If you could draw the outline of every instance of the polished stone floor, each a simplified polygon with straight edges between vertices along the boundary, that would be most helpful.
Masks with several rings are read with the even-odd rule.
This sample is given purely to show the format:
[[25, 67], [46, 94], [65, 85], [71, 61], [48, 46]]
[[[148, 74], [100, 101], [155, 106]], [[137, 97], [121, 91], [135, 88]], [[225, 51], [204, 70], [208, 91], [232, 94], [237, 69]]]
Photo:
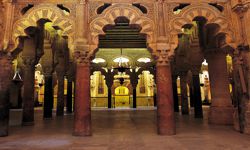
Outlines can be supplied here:
[[3, 150], [62, 150], [141, 150], [250, 150], [250, 135], [244, 135], [234, 131], [232, 126], [217, 126], [208, 124], [206, 114], [204, 119], [194, 119], [192, 114], [188, 116], [183, 116], [179, 114], [176, 114], [177, 128], [177, 135], [173, 136], [160, 136], [156, 134], [156, 115], [155, 110], [140, 110], [134, 111], [130, 110], [114, 111], [108, 111], [98, 110], [92, 111], [92, 118], [93, 136], [89, 137], [75, 137], [71, 135], [73, 122], [73, 115], [66, 115], [63, 117], [55, 117], [51, 120], [42, 120], [42, 112], [38, 110], [35, 117], [35, 125], [30, 127], [10, 127], [10, 134], [8, 137], [0, 138], [0, 149]]

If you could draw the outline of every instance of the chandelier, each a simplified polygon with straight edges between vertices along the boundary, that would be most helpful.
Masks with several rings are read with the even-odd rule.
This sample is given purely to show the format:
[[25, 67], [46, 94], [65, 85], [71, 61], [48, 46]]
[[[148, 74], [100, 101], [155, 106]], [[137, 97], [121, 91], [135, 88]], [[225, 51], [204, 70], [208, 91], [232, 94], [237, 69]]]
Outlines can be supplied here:
[[118, 57], [119, 61], [118, 59], [118, 67], [115, 67], [114, 69], [121, 73], [121, 77], [118, 78], [120, 82], [120, 83], [122, 86], [125, 80], [123, 76], [122, 76], [124, 72], [127, 72], [125, 71], [131, 69], [125, 65], [127, 64], [124, 63], [124, 59], [122, 51], [122, 47], [121, 50], [120, 48], [121, 52], [119, 59]]
[[124, 64], [124, 59], [122, 51], [122, 47], [121, 50], [120, 48], [121, 52], [119, 59], [118, 57], [119, 61], [118, 62], [118, 67], [113, 68], [119, 72], [123, 73], [127, 70], [131, 68], [127, 67], [125, 63]]

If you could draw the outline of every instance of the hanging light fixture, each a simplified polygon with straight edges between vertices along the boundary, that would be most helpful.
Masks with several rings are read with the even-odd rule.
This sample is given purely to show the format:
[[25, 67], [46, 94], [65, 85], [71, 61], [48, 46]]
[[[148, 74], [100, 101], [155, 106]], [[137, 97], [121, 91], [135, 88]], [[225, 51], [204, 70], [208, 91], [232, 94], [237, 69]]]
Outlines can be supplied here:
[[14, 76], [12, 80], [14, 83], [19, 83], [23, 81], [20, 75], [19, 70], [18, 68], [15, 72]]
[[[114, 69], [121, 73], [121, 77], [118, 78], [120, 82], [120, 85], [123, 85], [125, 80], [123, 76], [123, 73], [127, 71], [125, 70], [129, 70], [131, 68], [124, 66], [126, 65], [122, 65], [124, 64], [124, 59], [122, 51], [122, 47], [120, 50], [121, 50], [121, 54], [119, 58], [117, 59], [119, 59], [118, 63], [118, 67], [115, 67]], [[128, 63], [128, 60], [127, 61]]]
[[119, 66], [114, 68], [115, 70], [119, 70], [117, 71], [123, 73], [127, 70], [130, 69], [130, 68], [123, 65], [124, 64], [123, 60], [124, 62], [124, 58], [122, 52], [122, 48], [120, 49], [121, 51], [121, 56], [117, 59], [119, 59], [118, 65]]

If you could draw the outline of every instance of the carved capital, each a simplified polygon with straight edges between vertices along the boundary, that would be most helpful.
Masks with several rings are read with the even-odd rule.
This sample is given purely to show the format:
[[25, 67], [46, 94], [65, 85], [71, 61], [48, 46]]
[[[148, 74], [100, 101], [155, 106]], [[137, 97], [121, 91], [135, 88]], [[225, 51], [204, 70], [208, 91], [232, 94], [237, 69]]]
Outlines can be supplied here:
[[188, 73], [188, 71], [186, 70], [181, 70], [183, 71], [179, 71], [178, 74], [180, 77], [181, 78], [186, 78]]
[[214, 48], [216, 49], [208, 49], [204, 50], [204, 55], [208, 62], [211, 57], [211, 59], [215, 56], [225, 56], [230, 52], [224, 49]]
[[234, 8], [233, 6], [233, 11], [237, 13], [240, 17], [243, 17], [245, 13], [245, 11], [246, 13], [249, 8], [250, 7], [246, 4], [238, 3], [240, 4], [237, 4]]
[[192, 65], [191, 67], [191, 71], [193, 75], [199, 75], [201, 69], [201, 65]]
[[170, 50], [155, 50], [157, 51], [153, 52], [153, 55], [155, 58], [158, 66], [166, 66], [170, 65], [170, 61], [172, 57], [171, 52], [170, 54]]
[[85, 65], [89, 66], [90, 64], [90, 60], [91, 60], [89, 52], [85, 50], [86, 51], [76, 51], [74, 52], [74, 56], [75, 62], [79, 65]]
[[12, 74], [12, 57], [6, 53], [0, 51], [0, 90], [7, 90], [8, 87], [10, 83]]
[[42, 66], [43, 72], [45, 76], [52, 76], [53, 71], [54, 71], [53, 67], [49, 66]]
[[26, 67], [31, 66], [35, 66], [37, 60], [35, 58], [31, 57], [27, 57], [23, 56], [22, 58], [24, 66]]

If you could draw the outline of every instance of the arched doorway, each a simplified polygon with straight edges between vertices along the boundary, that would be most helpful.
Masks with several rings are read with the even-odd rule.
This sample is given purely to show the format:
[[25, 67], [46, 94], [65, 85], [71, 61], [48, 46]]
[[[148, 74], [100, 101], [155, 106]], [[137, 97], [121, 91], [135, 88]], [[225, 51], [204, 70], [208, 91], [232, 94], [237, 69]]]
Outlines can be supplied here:
[[121, 86], [123, 85], [119, 86], [116, 89], [115, 87], [114, 103], [114, 107], [117, 108], [130, 108], [130, 104], [131, 104], [130, 100], [130, 96], [129, 93], [130, 93], [129, 89], [125, 86]]

